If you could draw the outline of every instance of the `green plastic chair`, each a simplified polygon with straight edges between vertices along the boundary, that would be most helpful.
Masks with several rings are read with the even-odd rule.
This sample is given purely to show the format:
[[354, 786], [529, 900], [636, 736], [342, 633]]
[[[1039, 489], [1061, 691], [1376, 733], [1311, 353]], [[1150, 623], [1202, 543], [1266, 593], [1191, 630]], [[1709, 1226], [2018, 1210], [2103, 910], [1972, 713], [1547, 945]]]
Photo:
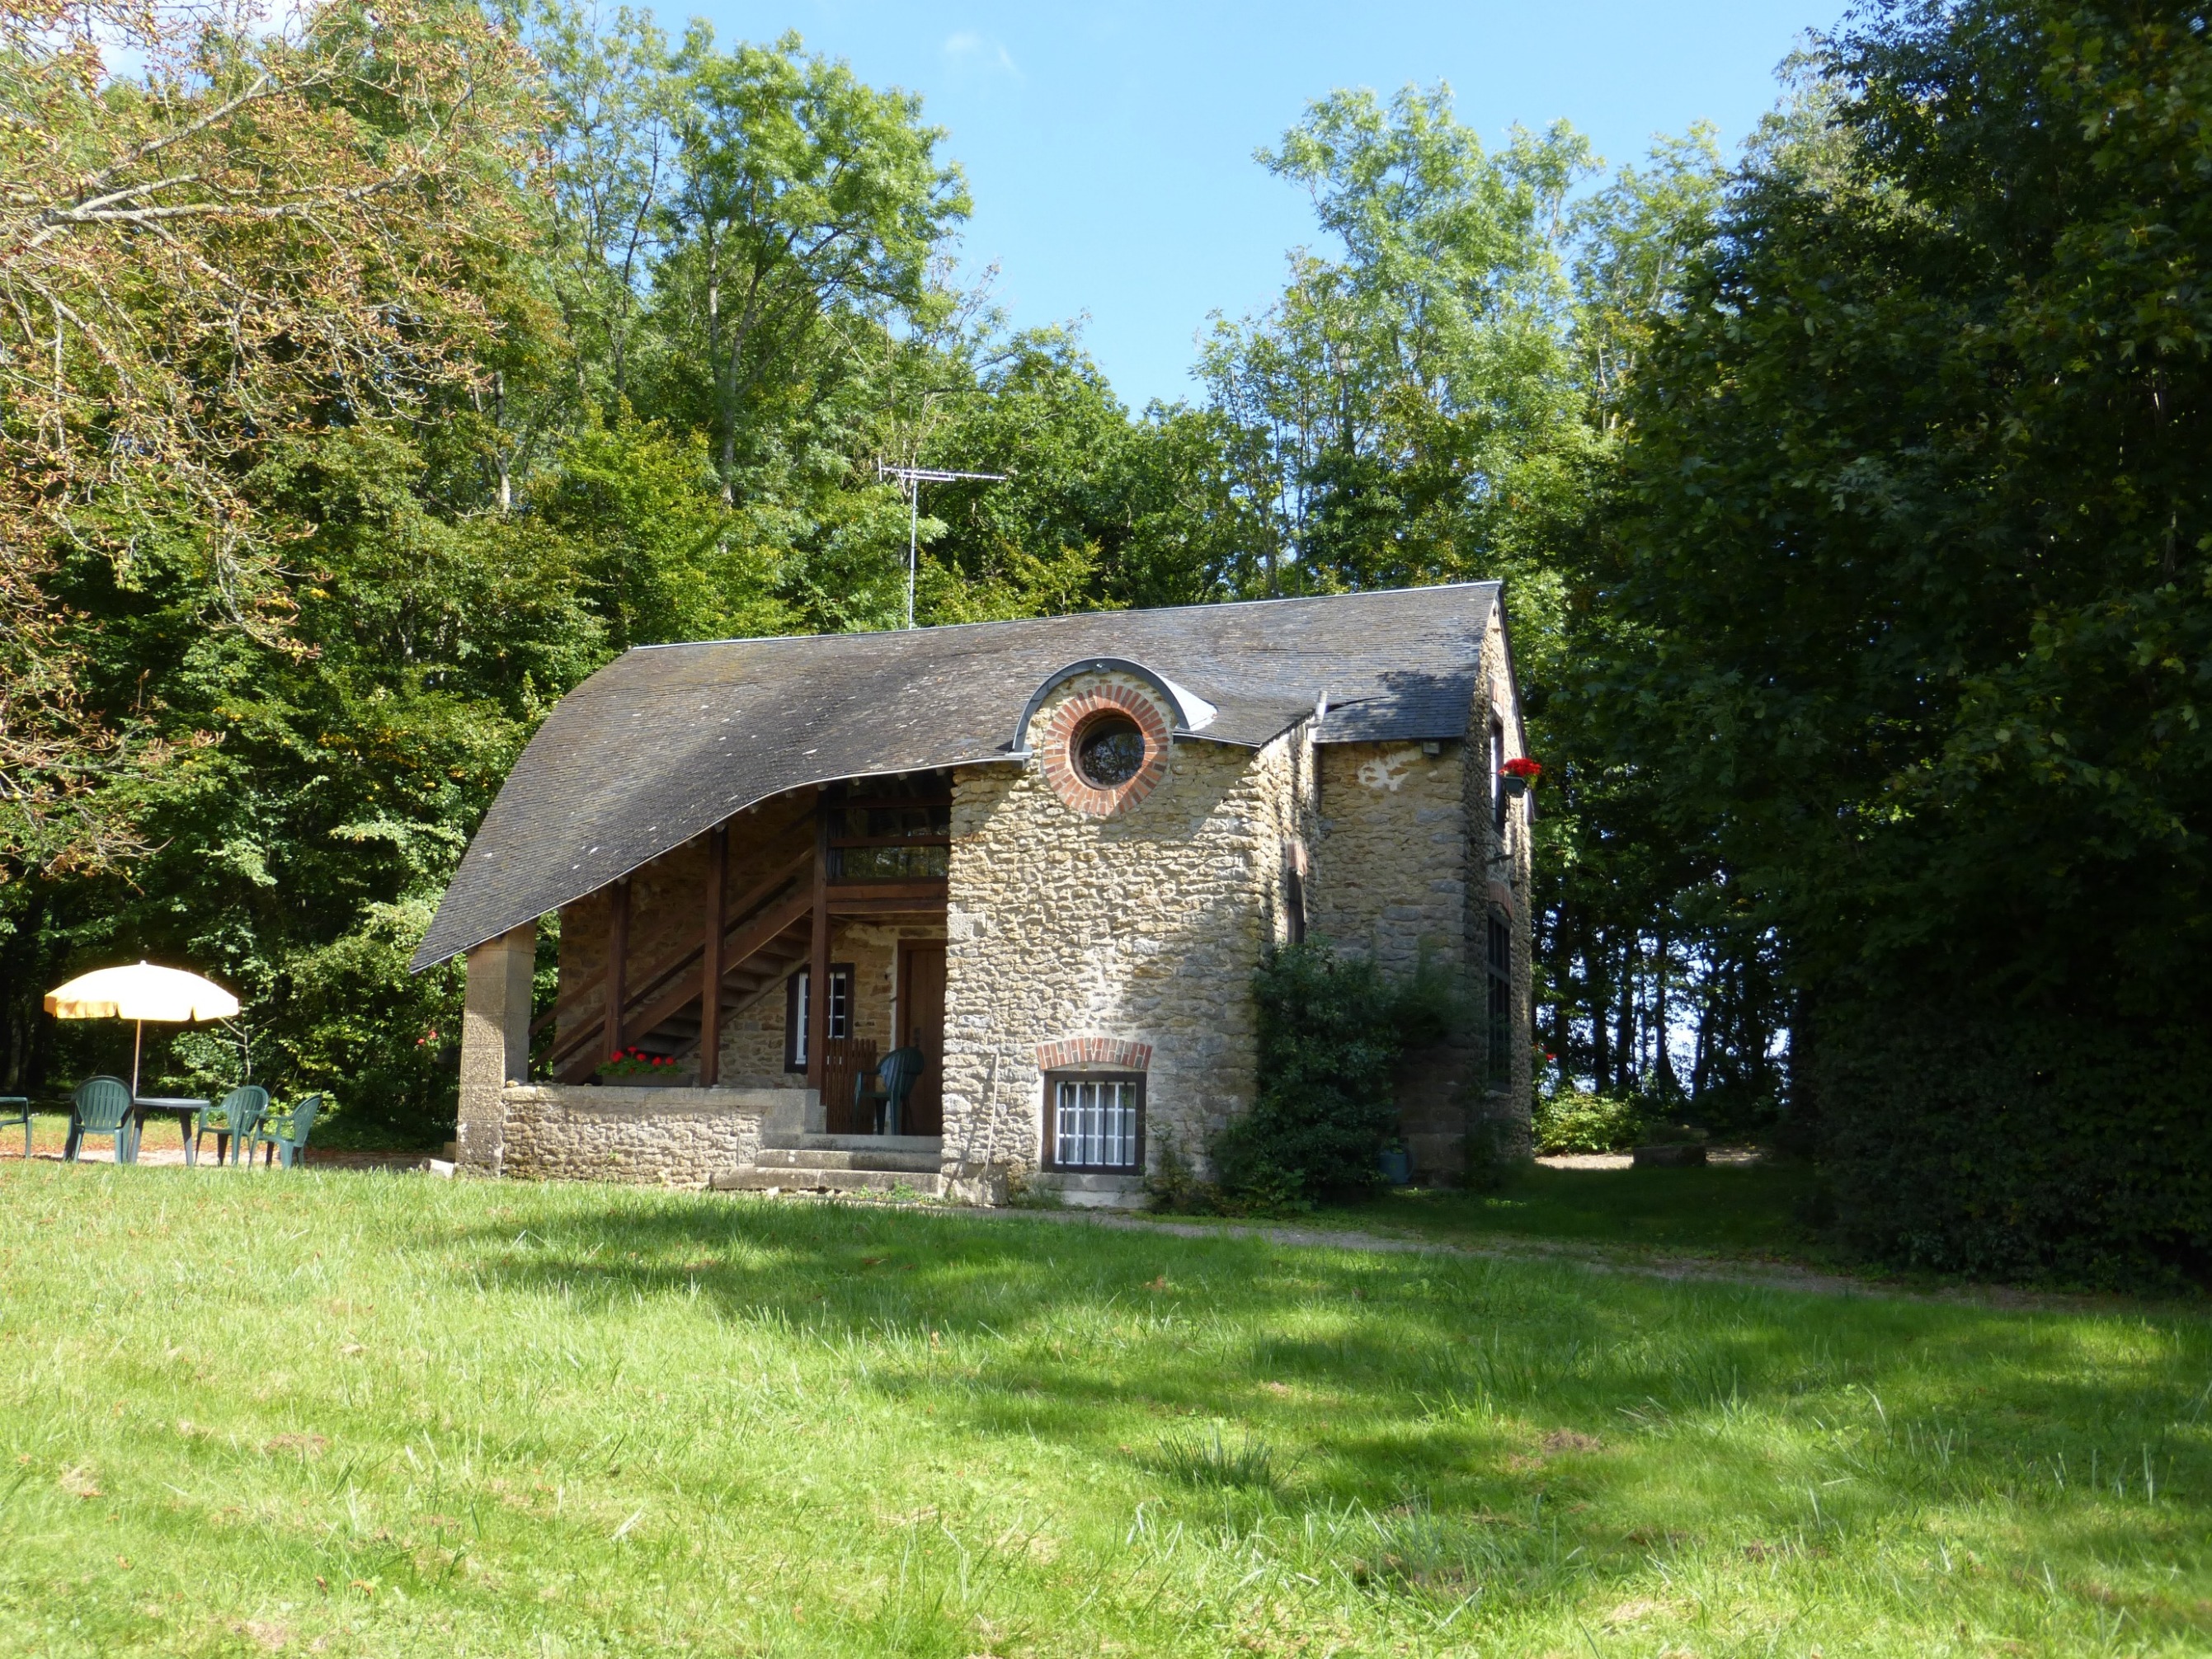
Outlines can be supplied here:
[[[323, 1103], [323, 1097], [319, 1092], [304, 1097], [288, 1113], [271, 1114], [254, 1133], [252, 1147], [265, 1146], [270, 1149], [264, 1158], [264, 1165], [281, 1158], [282, 1168], [292, 1169], [306, 1147], [309, 1133]], [[250, 1164], [252, 1147], [248, 1150], [247, 1161]]]
[[219, 1104], [199, 1115], [194, 1135], [195, 1158], [201, 1138], [210, 1131], [217, 1136], [217, 1166], [223, 1164], [227, 1149], [233, 1163], [249, 1162], [255, 1135], [269, 1114], [270, 1098], [266, 1091], [257, 1085], [241, 1085], [228, 1092]]
[[893, 1135], [900, 1134], [906, 1101], [925, 1063], [926, 1057], [919, 1048], [907, 1047], [892, 1049], [876, 1066], [873, 1087], [866, 1073], [855, 1078], [854, 1103], [856, 1118], [872, 1104], [876, 1109], [876, 1133]]
[[33, 1148], [33, 1123], [28, 1098], [17, 1097], [0, 1097], [0, 1128], [20, 1121], [24, 1131], [25, 1159], [30, 1159]]
[[88, 1134], [114, 1137], [114, 1160], [119, 1164], [136, 1164], [137, 1146], [131, 1087], [119, 1079], [103, 1075], [87, 1079], [73, 1092], [71, 1121], [64, 1152], [66, 1161], [77, 1161], [83, 1138]]

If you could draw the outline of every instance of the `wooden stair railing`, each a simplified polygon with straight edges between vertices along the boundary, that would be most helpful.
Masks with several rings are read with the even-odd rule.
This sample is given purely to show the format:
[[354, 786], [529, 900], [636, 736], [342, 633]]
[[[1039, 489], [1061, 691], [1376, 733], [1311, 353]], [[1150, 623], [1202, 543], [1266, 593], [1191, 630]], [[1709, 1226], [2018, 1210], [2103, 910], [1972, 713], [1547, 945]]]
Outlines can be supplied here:
[[[727, 908], [732, 930], [739, 926], [782, 885], [810, 869], [814, 851], [809, 844], [787, 855], [782, 864]], [[534, 1038], [548, 1025], [579, 1012], [582, 1000], [601, 987], [606, 975], [606, 963], [603, 963], [570, 986], [565, 987], [556, 1004], [534, 1018], [530, 1029]], [[665, 959], [642, 975], [629, 977], [628, 1001], [636, 1001], [647, 988], [682, 967], [682, 959]], [[688, 959], [695, 963], [702, 951], [696, 944], [688, 952]], [[566, 1040], [557, 1046], [567, 1048]]]
[[[723, 982], [787, 931], [811, 916], [812, 893], [804, 889], [775, 905], [726, 940]], [[703, 944], [690, 951], [687, 966], [695, 971], [689, 979], [678, 975], [672, 985], [640, 1012], [624, 1015], [625, 1036], [630, 1031], [650, 1033], [701, 996], [696, 970], [703, 953]], [[591, 1074], [601, 1060], [594, 1047], [580, 1045], [583, 1051], [563, 1062], [556, 1057], [556, 1077], [562, 1082], [577, 1082]], [[586, 1039], [592, 1035], [588, 1030], [579, 1036]]]
[[[809, 847], [792, 857], [730, 907], [724, 942], [724, 959], [732, 970], [742, 963], [742, 955], [733, 953], [733, 940], [750, 929], [749, 925], [763, 907], [811, 870], [814, 853]], [[662, 991], [678, 975], [696, 971], [703, 953], [703, 942], [694, 942], [688, 948], [659, 961], [628, 981], [622, 1026], [627, 1041], [629, 1031], [651, 1030], [653, 1023], [641, 1024], [630, 1011]], [[576, 1056], [577, 1051], [602, 1041], [604, 1024], [595, 1018], [556, 1038], [548, 1060], [558, 1075]], [[580, 999], [605, 980], [605, 967], [586, 979], [550, 1013], [532, 1024], [535, 1031], [544, 1019], [564, 1012], [574, 1014]], [[800, 891], [807, 892], [811, 884], [801, 882]]]

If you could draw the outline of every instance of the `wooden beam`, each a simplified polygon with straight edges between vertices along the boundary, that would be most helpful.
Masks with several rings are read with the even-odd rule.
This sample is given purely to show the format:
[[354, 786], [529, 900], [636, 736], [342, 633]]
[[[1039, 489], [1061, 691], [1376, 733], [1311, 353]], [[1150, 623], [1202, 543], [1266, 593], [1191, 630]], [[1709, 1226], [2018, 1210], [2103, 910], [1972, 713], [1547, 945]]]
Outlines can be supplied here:
[[807, 1001], [806, 1082], [818, 1094], [824, 1087], [830, 1000], [830, 920], [828, 899], [830, 809], [826, 790], [817, 795], [816, 842], [812, 890], [812, 931]]
[[626, 876], [615, 882], [611, 897], [606, 973], [607, 993], [603, 1019], [603, 1051], [608, 1056], [619, 1052], [623, 1045], [628, 938], [630, 916], [630, 882]]
[[947, 908], [945, 896], [941, 892], [934, 896], [858, 896], [829, 900], [830, 915], [897, 915], [944, 917]]
[[844, 901], [877, 898], [893, 899], [945, 899], [948, 893], [948, 881], [942, 878], [927, 878], [904, 881], [876, 881], [834, 884], [828, 886], [825, 893], [833, 905]]
[[726, 829], [718, 826], [708, 836], [707, 878], [704, 901], [705, 930], [701, 971], [702, 1024], [698, 1079], [701, 1087], [713, 1087], [718, 1083], [720, 1030], [727, 842]]

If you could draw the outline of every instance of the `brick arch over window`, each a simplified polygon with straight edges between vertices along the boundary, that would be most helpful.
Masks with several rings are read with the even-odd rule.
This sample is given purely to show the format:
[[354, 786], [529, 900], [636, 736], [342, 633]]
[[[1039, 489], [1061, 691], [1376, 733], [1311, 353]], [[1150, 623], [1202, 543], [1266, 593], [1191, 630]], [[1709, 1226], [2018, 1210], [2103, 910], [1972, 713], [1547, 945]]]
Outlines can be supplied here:
[[[1071, 809], [1088, 816], [1109, 818], [1133, 809], [1154, 790], [1168, 771], [1171, 733], [1166, 715], [1153, 702], [1127, 687], [1107, 683], [1079, 691], [1059, 704], [1048, 720], [1038, 751], [1044, 778], [1057, 797]], [[1086, 726], [1095, 719], [1108, 713], [1125, 715], [1136, 724], [1146, 744], [1144, 762], [1127, 781], [1109, 788], [1099, 788], [1085, 777], [1077, 764], [1076, 748]]]
[[1148, 1071], [1152, 1051], [1151, 1045], [1127, 1040], [1093, 1036], [1062, 1039], [1039, 1044], [1036, 1052], [1040, 1070], [1049, 1072], [1086, 1066], [1141, 1073]]

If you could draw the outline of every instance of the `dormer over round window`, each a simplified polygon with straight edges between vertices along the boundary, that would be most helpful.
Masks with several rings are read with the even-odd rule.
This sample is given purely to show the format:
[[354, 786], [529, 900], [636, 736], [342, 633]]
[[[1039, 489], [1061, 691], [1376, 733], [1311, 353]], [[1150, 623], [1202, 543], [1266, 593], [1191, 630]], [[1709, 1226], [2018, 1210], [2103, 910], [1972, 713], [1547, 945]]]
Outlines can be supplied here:
[[1168, 775], [1176, 712], [1167, 698], [1139, 673], [1124, 672], [1119, 665], [1103, 664], [1049, 685], [1033, 708], [1035, 752], [1045, 781], [1062, 804], [1087, 817], [1112, 817], [1137, 806]]
[[1121, 711], [1110, 709], [1092, 714], [1076, 731], [1072, 742], [1076, 770], [1091, 787], [1103, 791], [1115, 790], [1130, 781], [1143, 767], [1147, 750], [1144, 733], [1134, 720]]

